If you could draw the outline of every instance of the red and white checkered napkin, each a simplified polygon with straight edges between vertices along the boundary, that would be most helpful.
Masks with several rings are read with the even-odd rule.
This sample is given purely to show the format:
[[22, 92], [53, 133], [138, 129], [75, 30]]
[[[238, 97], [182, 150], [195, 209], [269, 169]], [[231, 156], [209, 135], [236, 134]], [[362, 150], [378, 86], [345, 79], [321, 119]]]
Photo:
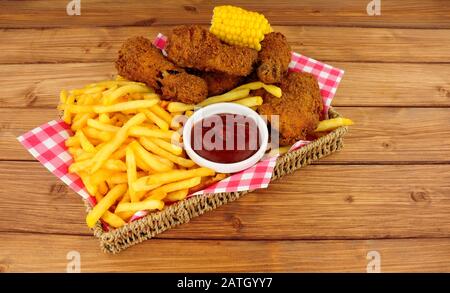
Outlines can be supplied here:
[[63, 120], [52, 120], [18, 137], [18, 141], [42, 164], [52, 173], [85, 199], [92, 201], [92, 199], [86, 189], [80, 177], [75, 174], [68, 173], [68, 169], [73, 160], [65, 145], [65, 140], [73, 134], [69, 126]]
[[[68, 168], [72, 162], [72, 157], [68, 152], [64, 142], [72, 133], [69, 126], [61, 120], [53, 120], [30, 131], [18, 137], [19, 142], [38, 160], [51, 172], [81, 196], [89, 201], [92, 205], [96, 204], [95, 198], [89, 195], [83, 184], [81, 179], [75, 174], [68, 173]], [[214, 193], [242, 191], [267, 187], [272, 176], [277, 156], [264, 159], [249, 169], [231, 175], [227, 178], [193, 194], [198, 195]], [[292, 59], [290, 65], [290, 70], [297, 71], [302, 71], [311, 73], [318, 79], [324, 103], [324, 107], [327, 112], [342, 77], [344, 71], [296, 53], [292, 53]], [[153, 44], [163, 51], [167, 41], [167, 37], [159, 33]], [[290, 151], [295, 150], [309, 143], [309, 141], [298, 141], [291, 147]], [[146, 215], [147, 211], [139, 211], [129, 221], [133, 221]]]

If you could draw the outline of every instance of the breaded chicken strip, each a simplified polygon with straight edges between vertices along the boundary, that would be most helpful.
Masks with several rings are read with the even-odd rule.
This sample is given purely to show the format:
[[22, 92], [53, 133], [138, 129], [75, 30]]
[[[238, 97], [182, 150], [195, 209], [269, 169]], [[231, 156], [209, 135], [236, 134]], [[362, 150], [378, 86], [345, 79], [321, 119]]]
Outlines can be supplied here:
[[266, 84], [279, 83], [284, 75], [288, 71], [288, 67], [291, 59], [291, 48], [284, 35], [278, 32], [273, 32], [266, 35], [264, 39], [261, 43], [262, 48], [258, 55], [258, 64], [257, 73], [259, 80]]
[[253, 66], [257, 59], [258, 52], [253, 49], [245, 47], [233, 46], [222, 43], [218, 38], [207, 30], [199, 26], [193, 25], [188, 26], [184, 25], [174, 28], [169, 38], [166, 50], [167, 51], [169, 60], [182, 67], [193, 68], [204, 71], [213, 71], [226, 73], [230, 75], [243, 76], [250, 74]]
[[283, 94], [281, 98], [277, 98], [261, 91], [255, 94], [262, 94], [265, 102], [258, 108], [258, 112], [263, 115], [267, 115], [268, 120], [271, 121], [270, 115], [279, 115], [279, 125], [278, 130], [280, 135], [279, 140], [280, 145], [290, 145], [299, 140], [306, 139], [307, 136], [315, 130], [319, 121], [323, 108], [323, 103], [317, 81], [313, 75], [307, 73], [289, 72], [281, 81], [280, 85]]
[[244, 78], [240, 76], [229, 75], [224, 73], [212, 72], [201, 72], [200, 76], [206, 81], [208, 88], [208, 96], [219, 95], [228, 91], [236, 87]]
[[206, 83], [202, 78], [189, 74], [166, 59], [158, 49], [154, 47], [150, 40], [143, 37], [134, 37], [125, 41], [120, 49], [118, 58], [116, 61], [116, 67], [118, 74], [130, 80], [142, 82], [162, 93], [163, 98], [191, 104], [200, 102], [206, 98], [208, 89]]

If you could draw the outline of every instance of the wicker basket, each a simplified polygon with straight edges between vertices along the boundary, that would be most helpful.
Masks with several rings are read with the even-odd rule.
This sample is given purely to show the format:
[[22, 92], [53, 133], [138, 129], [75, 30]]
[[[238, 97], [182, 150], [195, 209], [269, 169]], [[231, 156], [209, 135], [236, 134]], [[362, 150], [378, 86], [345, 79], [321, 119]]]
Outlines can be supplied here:
[[[234, 201], [249, 192], [243, 191], [241, 192], [233, 192], [205, 195], [192, 197], [174, 204], [159, 212], [152, 213], [140, 219], [130, 223], [120, 228], [107, 232], [104, 231], [99, 223], [93, 228], [94, 235], [100, 239], [100, 244], [102, 251], [110, 253], [117, 253], [129, 247], [146, 240], [150, 239], [156, 235], [181, 224], [189, 222], [190, 219], [196, 217], [214, 209], [222, 205]], [[336, 151], [343, 147], [343, 137], [347, 131], [347, 127], [340, 127], [332, 132], [297, 150], [283, 155], [278, 159], [273, 173], [272, 181], [277, 179]], [[341, 117], [338, 113], [330, 108], [329, 113], [330, 118]]]

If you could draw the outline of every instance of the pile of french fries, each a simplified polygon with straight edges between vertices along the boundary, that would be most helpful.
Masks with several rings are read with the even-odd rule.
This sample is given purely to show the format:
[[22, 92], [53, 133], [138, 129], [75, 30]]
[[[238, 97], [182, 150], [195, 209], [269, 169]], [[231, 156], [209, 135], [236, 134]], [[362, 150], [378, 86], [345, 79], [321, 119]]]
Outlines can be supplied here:
[[274, 96], [278, 98], [282, 97], [282, 92], [280, 88], [274, 85], [268, 85], [258, 81], [245, 84], [235, 88], [232, 90], [221, 95], [210, 97], [201, 102], [197, 104], [186, 104], [179, 102], [170, 102], [167, 107], [167, 109], [169, 112], [177, 115], [182, 114], [188, 117], [193, 114], [194, 110], [216, 103], [229, 102], [235, 103], [246, 106], [255, 110], [259, 106], [263, 103], [263, 98], [259, 96], [250, 96], [250, 91], [260, 89], [262, 88]]
[[[91, 229], [101, 219], [113, 228], [122, 227], [137, 211], [148, 210], [162, 210], [166, 204], [184, 200], [188, 194], [202, 189], [225, 178], [228, 174], [217, 174], [211, 169], [200, 167], [187, 157], [181, 146], [182, 138], [182, 129], [177, 117], [189, 117], [196, 109], [216, 103], [225, 102], [237, 103], [255, 109], [264, 102], [260, 96], [249, 96], [250, 91], [262, 88], [274, 96], [280, 98], [282, 94], [281, 89], [277, 86], [254, 82], [242, 85], [224, 94], [208, 98], [195, 106], [182, 103], [162, 101], [154, 91], [143, 83], [128, 81], [119, 76], [116, 80], [109, 80], [87, 85], [83, 88], [69, 91], [61, 91], [58, 109], [63, 111], [63, 120], [70, 125], [75, 135], [68, 138], [65, 143], [74, 160], [69, 168], [69, 172], [79, 174], [88, 192], [96, 198], [97, 203], [86, 217], [87, 224]], [[348, 124], [352, 121], [328, 121], [321, 124], [318, 130], [327, 130], [341, 124]]]
[[199, 167], [191, 160], [187, 158], [180, 144], [181, 140], [179, 123], [174, 123], [174, 115], [166, 110], [168, 103], [159, 99], [152, 89], [141, 83], [124, 80], [120, 77], [116, 80], [111, 80], [90, 84], [83, 88], [61, 92], [59, 109], [63, 111], [63, 120], [70, 125], [75, 135], [68, 138], [65, 143], [74, 160], [69, 168], [69, 172], [79, 174], [88, 192], [96, 198], [97, 203], [86, 217], [87, 225], [92, 228], [101, 219], [114, 228], [123, 226], [135, 212], [143, 210], [162, 210], [166, 204], [182, 200], [190, 193], [202, 189], [208, 185], [225, 178], [227, 174], [217, 174], [211, 169]]

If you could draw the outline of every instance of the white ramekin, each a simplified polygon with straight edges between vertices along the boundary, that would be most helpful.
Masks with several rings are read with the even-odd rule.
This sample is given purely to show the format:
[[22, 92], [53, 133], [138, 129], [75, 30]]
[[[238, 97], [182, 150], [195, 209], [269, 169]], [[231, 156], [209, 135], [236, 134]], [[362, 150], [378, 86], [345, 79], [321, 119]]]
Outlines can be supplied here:
[[[263, 119], [253, 110], [245, 106], [233, 103], [217, 103], [205, 107], [195, 111], [193, 115], [187, 120], [183, 128], [183, 144], [187, 154], [194, 162], [201, 166], [209, 168], [221, 173], [234, 173], [249, 168], [255, 164], [264, 156], [268, 143], [268, 130], [267, 125]], [[250, 157], [240, 162], [224, 164], [210, 161], [198, 155], [191, 147], [191, 132], [194, 124], [202, 120], [203, 119], [216, 114], [238, 114], [252, 119], [255, 121], [259, 131], [261, 144], [257, 152]]]

